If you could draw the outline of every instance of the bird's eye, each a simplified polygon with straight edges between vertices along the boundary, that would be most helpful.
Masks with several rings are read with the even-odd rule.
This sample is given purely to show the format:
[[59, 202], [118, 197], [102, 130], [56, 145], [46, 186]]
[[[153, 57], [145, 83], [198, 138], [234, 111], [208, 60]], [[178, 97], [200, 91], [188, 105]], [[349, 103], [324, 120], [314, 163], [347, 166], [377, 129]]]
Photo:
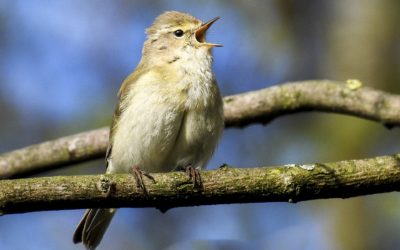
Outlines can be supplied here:
[[174, 35], [177, 37], [182, 37], [184, 33], [183, 30], [179, 29], [174, 31]]

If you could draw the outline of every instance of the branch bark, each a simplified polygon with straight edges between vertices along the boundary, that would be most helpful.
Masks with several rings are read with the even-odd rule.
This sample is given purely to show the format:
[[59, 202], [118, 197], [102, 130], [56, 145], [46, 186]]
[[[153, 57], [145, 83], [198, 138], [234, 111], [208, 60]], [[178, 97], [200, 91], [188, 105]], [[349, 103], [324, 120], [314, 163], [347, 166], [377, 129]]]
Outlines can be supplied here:
[[[341, 113], [368, 119], [379, 122], [389, 127], [400, 125], [400, 95], [395, 95], [365, 87], [355, 88], [344, 82], [324, 80], [320, 81], [309, 81], [289, 83], [246, 93], [230, 96], [224, 98], [225, 105], [224, 110], [226, 127], [241, 127], [256, 123], [265, 124], [280, 116], [293, 113], [308, 111], [317, 111]], [[108, 141], [108, 128], [102, 128], [97, 130], [90, 131], [42, 143], [0, 155], [0, 178], [20, 177], [28, 174], [101, 157], [104, 155]]]
[[296, 164], [276, 167], [244, 168], [233, 168], [227, 165], [216, 170], [204, 171], [202, 177], [204, 186], [202, 190], [195, 190], [184, 173], [178, 172], [159, 174], [153, 174], [156, 184], [146, 179], [145, 184], [148, 191], [147, 195], [137, 188], [133, 176], [127, 174], [119, 175], [68, 176], [7, 180], [0, 181], [0, 214], [8, 214], [47, 210], [74, 209], [92, 207], [153, 207], [168, 209], [173, 207], [220, 204], [267, 202], [294, 202], [324, 198], [344, 198], [400, 190], [400, 153], [392, 156], [384, 156], [368, 159], [343, 161], [334, 163]]

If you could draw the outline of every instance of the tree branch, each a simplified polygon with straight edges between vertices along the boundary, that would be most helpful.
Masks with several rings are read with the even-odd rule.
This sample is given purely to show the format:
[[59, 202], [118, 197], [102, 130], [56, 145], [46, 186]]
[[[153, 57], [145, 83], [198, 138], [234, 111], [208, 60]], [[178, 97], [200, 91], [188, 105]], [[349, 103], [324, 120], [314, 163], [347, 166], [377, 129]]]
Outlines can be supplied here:
[[[317, 111], [342, 113], [377, 121], [389, 127], [400, 125], [400, 95], [395, 95], [365, 87], [354, 87], [344, 82], [324, 80], [320, 81], [309, 81], [290, 83], [271, 87], [256, 91], [230, 96], [224, 98], [225, 103], [224, 110], [226, 127], [241, 127], [256, 123], [266, 123], [280, 116], [293, 113], [307, 111]], [[101, 157], [104, 155], [108, 141], [108, 128], [103, 128], [42, 143], [0, 155], [0, 178], [16, 177], [65, 165]]]
[[94, 207], [156, 207], [166, 209], [174, 207], [217, 204], [247, 203], [280, 201], [293, 202], [325, 198], [344, 198], [400, 190], [400, 153], [392, 156], [383, 156], [369, 159], [344, 161], [324, 164], [290, 165], [275, 167], [245, 168], [234, 168], [226, 166], [216, 170], [202, 172], [203, 186], [203, 191], [195, 190], [184, 173], [176, 172], [161, 174], [153, 174], [156, 184], [146, 179], [145, 184], [148, 191], [147, 195], [137, 188], [133, 176], [127, 174], [117, 175], [68, 176], [7, 180], [0, 181], [0, 214], [7, 214], [48, 210], [71, 209]]
[[325, 80], [318, 81], [307, 81], [283, 84], [259, 90], [231, 96], [224, 98], [225, 103], [224, 110], [227, 126], [245, 126], [254, 123], [267, 123], [276, 118], [283, 115], [307, 111], [315, 111], [330, 112], [346, 114], [379, 122], [389, 127], [400, 125], [400, 95], [394, 95], [370, 88], [366, 87], [354, 87], [348, 82], [341, 82]]
[[69, 164], [102, 157], [105, 153], [107, 146], [109, 133], [108, 128], [103, 128], [94, 130], [60, 138], [52, 141], [48, 141], [6, 153], [0, 155], [0, 179], [15, 177], [21, 177], [25, 175], [40, 172]]

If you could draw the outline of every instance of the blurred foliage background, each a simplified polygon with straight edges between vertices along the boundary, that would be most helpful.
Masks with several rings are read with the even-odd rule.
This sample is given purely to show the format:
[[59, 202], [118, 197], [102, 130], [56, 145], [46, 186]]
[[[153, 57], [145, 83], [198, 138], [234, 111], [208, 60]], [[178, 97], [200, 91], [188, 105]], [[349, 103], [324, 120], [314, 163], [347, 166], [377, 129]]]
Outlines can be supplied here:
[[[62, 136], [109, 125], [116, 100], [116, 93], [122, 80], [134, 69], [140, 58], [142, 44], [145, 39], [144, 29], [150, 25], [155, 17], [167, 9], [188, 12], [205, 21], [216, 16], [223, 17], [210, 30], [207, 40], [224, 44], [223, 48], [214, 49], [214, 68], [222, 93], [226, 95], [254, 90], [289, 81], [319, 79], [345, 80], [351, 78], [360, 79], [365, 85], [400, 95], [400, 0], [346, 0], [326, 1], [315, 0], [223, 1], [139, 1], [117, 0], [113, 1], [77, 0], [42, 1], [0, 0], [0, 153]], [[164, 214], [154, 209], [120, 209], [98, 249], [400, 249], [400, 197], [397, 192], [343, 200], [335, 199], [304, 202], [297, 204], [277, 203], [209, 206], [173, 209]], [[398, 127], [389, 130], [380, 124], [342, 115], [314, 113], [304, 113], [282, 117], [265, 126], [255, 125], [240, 129], [227, 129], [209, 168], [214, 168], [224, 163], [245, 167], [278, 164], [337, 161], [400, 152]], [[84, 249], [81, 245], [72, 245], [71, 236], [83, 210], [31, 213], [0, 217], [0, 249]], [[104, 172], [104, 165], [102, 160], [49, 172], [45, 175], [72, 175]]]

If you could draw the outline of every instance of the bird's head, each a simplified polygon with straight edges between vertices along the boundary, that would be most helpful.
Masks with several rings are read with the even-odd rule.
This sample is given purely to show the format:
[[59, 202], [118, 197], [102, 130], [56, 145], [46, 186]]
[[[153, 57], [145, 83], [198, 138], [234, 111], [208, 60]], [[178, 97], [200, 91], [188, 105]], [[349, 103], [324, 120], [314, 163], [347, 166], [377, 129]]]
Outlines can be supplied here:
[[154, 22], [146, 31], [148, 37], [143, 50], [143, 56], [149, 56], [158, 60], [166, 61], [172, 63], [181, 59], [184, 58], [188, 59], [201, 60], [203, 56], [206, 57], [210, 55], [211, 48], [223, 46], [215, 43], [210, 43], [206, 41], [206, 33], [213, 23], [219, 19], [219, 17], [214, 18], [209, 21], [204, 23], [200, 20], [188, 14], [175, 11], [168, 11], [157, 17]]

